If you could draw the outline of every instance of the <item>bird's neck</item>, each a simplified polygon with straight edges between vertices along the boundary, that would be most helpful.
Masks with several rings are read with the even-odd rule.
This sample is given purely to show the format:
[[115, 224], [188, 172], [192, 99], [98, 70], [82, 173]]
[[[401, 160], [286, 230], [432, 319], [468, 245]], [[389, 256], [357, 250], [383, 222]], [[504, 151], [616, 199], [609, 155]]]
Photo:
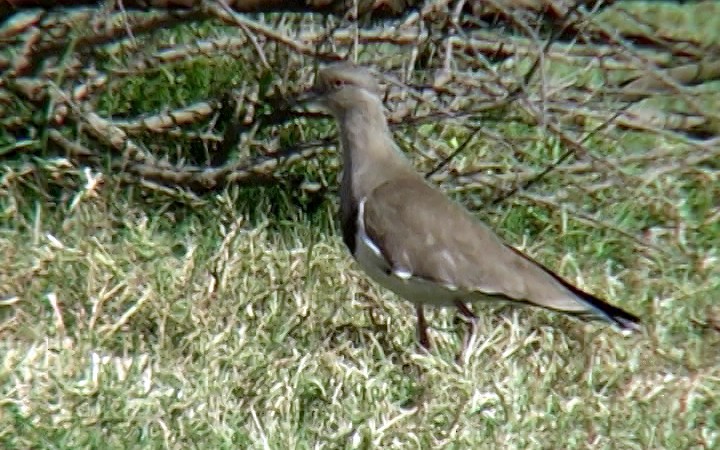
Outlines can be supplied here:
[[390, 179], [410, 173], [415, 173], [409, 162], [396, 145], [390, 132], [384, 113], [381, 101], [375, 96], [358, 96], [358, 102], [351, 108], [346, 109], [338, 119], [343, 153], [343, 170], [342, 189], [356, 201], [367, 195], [376, 187]]
[[343, 173], [341, 185], [341, 222], [344, 241], [354, 255], [357, 227], [358, 203], [376, 188], [389, 180], [406, 177], [418, 176], [409, 162], [397, 147], [391, 135], [380, 99], [376, 96], [362, 91], [357, 91], [349, 103], [353, 106], [333, 111], [338, 123], [343, 157]]

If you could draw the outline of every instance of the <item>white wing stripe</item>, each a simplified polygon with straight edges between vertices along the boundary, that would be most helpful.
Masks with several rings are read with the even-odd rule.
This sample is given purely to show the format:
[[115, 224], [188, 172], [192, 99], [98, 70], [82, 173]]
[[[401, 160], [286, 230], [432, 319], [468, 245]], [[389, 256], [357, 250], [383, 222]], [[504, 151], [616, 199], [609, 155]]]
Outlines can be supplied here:
[[365, 244], [369, 248], [370, 248], [377, 257], [383, 258], [380, 248], [371, 240], [367, 234], [365, 229], [364, 218], [364, 208], [367, 197], [364, 197], [359, 203], [358, 207], [357, 218], [357, 226], [358, 234], [360, 238]]

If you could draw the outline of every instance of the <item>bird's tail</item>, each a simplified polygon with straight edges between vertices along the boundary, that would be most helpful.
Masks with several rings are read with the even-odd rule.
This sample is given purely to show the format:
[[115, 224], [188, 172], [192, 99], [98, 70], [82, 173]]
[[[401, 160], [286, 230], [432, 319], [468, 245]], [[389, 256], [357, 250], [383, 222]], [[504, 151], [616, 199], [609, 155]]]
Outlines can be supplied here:
[[[639, 331], [641, 327], [641, 322], [640, 318], [622, 309], [612, 305], [601, 299], [574, 286], [552, 271], [523, 253], [508, 245], [508, 247], [520, 255], [536, 264], [568, 290], [583, 304], [587, 305], [590, 310], [589, 313], [592, 317], [600, 318], [616, 325], [623, 330]], [[575, 313], [567, 311], [562, 311], [566, 313], [584, 316], [589, 314], [585, 312]]]
[[578, 288], [569, 283], [555, 273], [541, 265], [544, 270], [567, 289], [571, 292], [583, 303], [589, 306], [592, 311], [595, 315], [612, 323], [625, 330], [638, 331], [641, 326], [641, 322], [640, 318], [622, 309], [612, 305], [601, 299]]

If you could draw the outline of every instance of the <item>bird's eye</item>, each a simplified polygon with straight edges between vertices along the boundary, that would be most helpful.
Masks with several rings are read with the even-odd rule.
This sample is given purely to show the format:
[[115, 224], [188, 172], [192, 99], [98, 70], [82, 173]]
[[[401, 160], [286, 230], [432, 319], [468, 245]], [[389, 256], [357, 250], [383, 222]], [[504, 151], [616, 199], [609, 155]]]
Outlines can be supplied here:
[[343, 82], [341, 79], [336, 79], [332, 81], [334, 82], [333, 83], [334, 87], [338, 88], [343, 86], [344, 83]]

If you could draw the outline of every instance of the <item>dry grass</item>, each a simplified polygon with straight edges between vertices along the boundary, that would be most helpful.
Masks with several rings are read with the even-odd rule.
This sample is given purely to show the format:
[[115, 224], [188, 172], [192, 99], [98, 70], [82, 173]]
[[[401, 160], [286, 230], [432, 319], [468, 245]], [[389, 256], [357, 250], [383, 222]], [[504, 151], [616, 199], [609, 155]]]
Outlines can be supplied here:
[[[150, 447], [188, 448], [258, 447], [281, 448], [312, 447], [635, 448], [712, 448], [718, 444], [720, 366], [717, 297], [720, 292], [717, 253], [720, 237], [715, 210], [692, 206], [720, 196], [717, 169], [706, 168], [705, 177], [668, 178], [643, 189], [648, 198], [658, 198], [658, 205], [637, 205], [632, 197], [608, 209], [609, 219], [637, 230], [650, 225], [637, 210], [669, 203], [684, 205], [675, 229], [657, 233], [653, 241], [671, 254], [630, 255], [600, 230], [536, 208], [504, 207], [488, 217], [516, 246], [526, 242], [530, 251], [589, 289], [645, 317], [646, 333], [629, 339], [600, 324], [586, 324], [541, 311], [482, 305], [479, 334], [461, 367], [454, 362], [460, 342], [449, 313], [434, 313], [436, 350], [427, 356], [416, 349], [411, 308], [368, 282], [349, 259], [333, 228], [332, 198], [311, 215], [299, 212], [282, 188], [261, 188], [252, 193], [231, 191], [194, 207], [173, 205], [162, 198], [138, 199], [123, 191], [112, 179], [55, 204], [39, 201], [24, 179], [4, 175], [9, 194], [0, 244], [3, 300], [2, 440], [7, 448]], [[522, 233], [529, 223], [545, 227], [538, 233]], [[690, 260], [676, 248], [697, 256]]]
[[[456, 359], [462, 333], [449, 310], [431, 312], [435, 348], [429, 355], [417, 349], [412, 307], [369, 282], [350, 259], [335, 227], [337, 160], [325, 155], [283, 174], [331, 186], [328, 194], [315, 198], [292, 182], [253, 188], [232, 186], [201, 198], [148, 189], [113, 171], [55, 156], [3, 160], [0, 187], [0, 447], [6, 448], [586, 448], [643, 449], [716, 448], [720, 446], [720, 166], [715, 158], [691, 159], [703, 153], [697, 147], [657, 133], [611, 131], [585, 143], [589, 153], [564, 163], [533, 187], [495, 205], [489, 203], [517, 180], [532, 178], [567, 147], [557, 136], [501, 112], [483, 117], [483, 133], [435, 180], [511, 242], [590, 291], [645, 317], [644, 333], [629, 338], [600, 323], [585, 323], [545, 311], [479, 304], [478, 334], [459, 365]], [[420, 169], [427, 171], [468, 136], [471, 127], [457, 120], [438, 124], [396, 128], [396, 135]], [[170, 85], [150, 76], [115, 86], [100, 103], [103, 110], [155, 108], [174, 93]], [[234, 76], [237, 66], [224, 73], [216, 65], [210, 81], [202, 63], [174, 69], [188, 71], [179, 103], [194, 102], [194, 94]], [[291, 125], [306, 138], [332, 136], [328, 123], [301, 119]], [[297, 139], [291, 134], [271, 137], [282, 142]], [[393, 112], [402, 104], [390, 101]]]

